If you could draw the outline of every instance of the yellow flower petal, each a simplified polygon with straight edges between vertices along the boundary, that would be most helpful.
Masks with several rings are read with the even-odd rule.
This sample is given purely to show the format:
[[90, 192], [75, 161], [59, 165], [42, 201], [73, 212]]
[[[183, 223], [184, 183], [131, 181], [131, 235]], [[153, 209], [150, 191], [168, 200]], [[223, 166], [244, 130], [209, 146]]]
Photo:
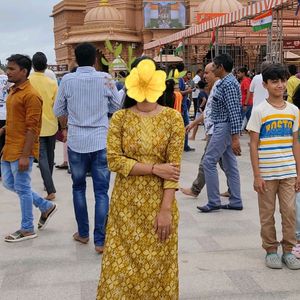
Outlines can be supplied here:
[[140, 80], [142, 80], [145, 84], [149, 82], [151, 79], [156, 69], [155, 63], [152, 60], [146, 59], [144, 60], [143, 60], [138, 64], [137, 68]]
[[131, 87], [138, 86], [139, 84], [139, 77], [137, 68], [135, 68], [131, 70], [130, 74], [126, 77], [125, 81], [125, 85], [127, 89], [130, 89]]
[[152, 77], [151, 80], [147, 86], [147, 88], [151, 90], [155, 90], [157, 91], [159, 90], [163, 92], [166, 88], [166, 83], [165, 85], [166, 78], [166, 74], [164, 71], [158, 70], [160, 71], [156, 71]]
[[161, 95], [162, 97], [163, 91], [147, 90], [146, 93], [146, 100], [151, 103], [154, 103], [158, 101], [156, 100], [158, 100]]
[[145, 90], [139, 86], [135, 87], [133, 87], [127, 90], [127, 95], [131, 98], [137, 101], [138, 102], [142, 102], [146, 99]]

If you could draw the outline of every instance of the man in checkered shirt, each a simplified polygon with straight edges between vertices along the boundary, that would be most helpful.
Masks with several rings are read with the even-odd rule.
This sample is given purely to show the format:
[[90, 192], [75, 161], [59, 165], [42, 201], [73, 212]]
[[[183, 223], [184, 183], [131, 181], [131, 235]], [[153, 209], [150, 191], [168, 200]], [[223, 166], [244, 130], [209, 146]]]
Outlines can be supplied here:
[[[236, 156], [241, 155], [241, 149], [239, 139], [242, 123], [241, 93], [240, 86], [238, 82], [231, 72], [233, 67], [233, 59], [227, 54], [222, 54], [214, 58], [213, 63], [213, 71], [217, 77], [221, 79], [216, 88], [212, 103], [212, 110], [211, 115], [214, 126], [214, 131], [204, 158], [203, 164], [207, 189], [208, 203], [204, 206], [197, 208], [203, 212], [209, 212], [221, 209], [242, 210], [243, 207], [240, 190], [240, 179]], [[227, 178], [228, 184], [231, 194], [229, 198], [229, 204], [221, 205], [219, 187], [219, 181], [218, 177], [217, 164], [221, 157], [222, 159], [225, 173]]]

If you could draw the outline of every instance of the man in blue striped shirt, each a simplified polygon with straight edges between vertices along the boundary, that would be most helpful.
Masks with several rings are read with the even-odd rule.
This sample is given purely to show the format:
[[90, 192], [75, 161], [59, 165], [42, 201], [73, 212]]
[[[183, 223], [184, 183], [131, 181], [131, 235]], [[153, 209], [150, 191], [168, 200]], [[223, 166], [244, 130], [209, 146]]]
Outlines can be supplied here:
[[109, 204], [108, 193], [110, 177], [110, 173], [108, 169], [106, 155], [106, 140], [109, 123], [108, 118], [108, 113], [112, 113], [120, 108], [120, 98], [114, 82], [109, 74], [101, 72], [97, 72], [94, 67], [96, 59], [96, 49], [92, 44], [84, 43], [77, 46], [75, 50], [75, 54], [78, 67], [76, 72], [65, 75], [61, 81], [56, 102], [54, 108], [55, 114], [59, 119], [64, 135], [68, 140], [68, 153], [73, 183], [73, 201], [78, 230], [73, 236], [75, 240], [83, 243], [87, 243], [89, 239], [89, 223], [86, 200], [86, 174], [90, 169], [93, 181], [95, 198], [95, 220], [94, 239], [95, 249], [98, 253], [102, 253], [105, 240], [105, 231], [106, 219]]
[[[240, 179], [236, 156], [234, 155], [241, 155], [241, 151], [239, 139], [242, 124], [241, 111], [241, 93], [240, 86], [238, 82], [231, 72], [233, 67], [233, 62], [231, 57], [227, 54], [222, 54], [214, 58], [213, 63], [213, 71], [215, 75], [221, 79], [216, 88], [212, 103], [211, 117], [214, 124], [214, 131], [204, 157], [203, 164], [207, 189], [208, 202], [206, 206], [198, 207], [202, 212], [210, 212], [221, 208], [225, 209], [242, 210], [243, 208], [240, 190]], [[219, 183], [217, 167], [220, 158], [222, 158], [225, 173], [230, 191], [229, 204], [221, 205], [219, 189]]]

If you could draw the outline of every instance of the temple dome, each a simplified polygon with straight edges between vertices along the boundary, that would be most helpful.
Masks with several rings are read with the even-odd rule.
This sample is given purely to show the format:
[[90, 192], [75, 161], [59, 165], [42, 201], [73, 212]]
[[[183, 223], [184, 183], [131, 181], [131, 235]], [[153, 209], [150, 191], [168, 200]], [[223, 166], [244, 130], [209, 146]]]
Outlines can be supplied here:
[[198, 8], [199, 12], [204, 13], [223, 13], [221, 12], [227, 13], [235, 11], [242, 8], [243, 6], [239, 1], [235, 0], [206, 0], [200, 4]]
[[101, 0], [99, 6], [94, 8], [87, 12], [87, 13], [84, 20], [84, 24], [87, 25], [93, 24], [110, 25], [120, 25], [124, 24], [124, 21], [122, 15], [115, 7], [111, 6], [108, 2], [108, 0]]

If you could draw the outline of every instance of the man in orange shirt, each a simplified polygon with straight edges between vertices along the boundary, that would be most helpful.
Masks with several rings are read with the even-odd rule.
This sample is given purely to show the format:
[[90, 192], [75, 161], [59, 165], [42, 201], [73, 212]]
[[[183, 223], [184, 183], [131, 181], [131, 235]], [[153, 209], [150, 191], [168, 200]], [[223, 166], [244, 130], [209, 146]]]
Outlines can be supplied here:
[[242, 115], [243, 123], [242, 128], [243, 130], [246, 124], [244, 124], [244, 119], [246, 116], [247, 122], [249, 121], [251, 115], [253, 103], [253, 97], [251, 94], [247, 99], [247, 95], [250, 87], [251, 81], [251, 79], [247, 76], [248, 72], [247, 68], [245, 67], [241, 67], [243, 68], [239, 68], [237, 73], [237, 77], [240, 82], [241, 91], [242, 99]]
[[21, 228], [15, 232], [5, 237], [5, 242], [17, 242], [38, 237], [34, 231], [33, 218], [33, 204], [40, 209], [41, 215], [38, 225], [38, 229], [44, 229], [50, 219], [57, 210], [57, 206], [39, 196], [31, 188], [31, 179], [30, 175], [32, 170], [33, 159], [39, 157], [39, 136], [41, 127], [42, 101], [40, 96], [31, 85], [28, 79], [32, 64], [31, 59], [25, 55], [16, 54], [8, 58], [7, 71], [8, 81], [14, 83], [14, 85], [9, 93], [6, 103], [7, 109], [7, 115], [6, 126], [0, 129], [0, 135], [5, 133], [6, 141], [3, 151], [3, 155], [1, 165], [3, 184], [6, 188], [18, 194], [20, 201], [22, 218], [21, 223]]

